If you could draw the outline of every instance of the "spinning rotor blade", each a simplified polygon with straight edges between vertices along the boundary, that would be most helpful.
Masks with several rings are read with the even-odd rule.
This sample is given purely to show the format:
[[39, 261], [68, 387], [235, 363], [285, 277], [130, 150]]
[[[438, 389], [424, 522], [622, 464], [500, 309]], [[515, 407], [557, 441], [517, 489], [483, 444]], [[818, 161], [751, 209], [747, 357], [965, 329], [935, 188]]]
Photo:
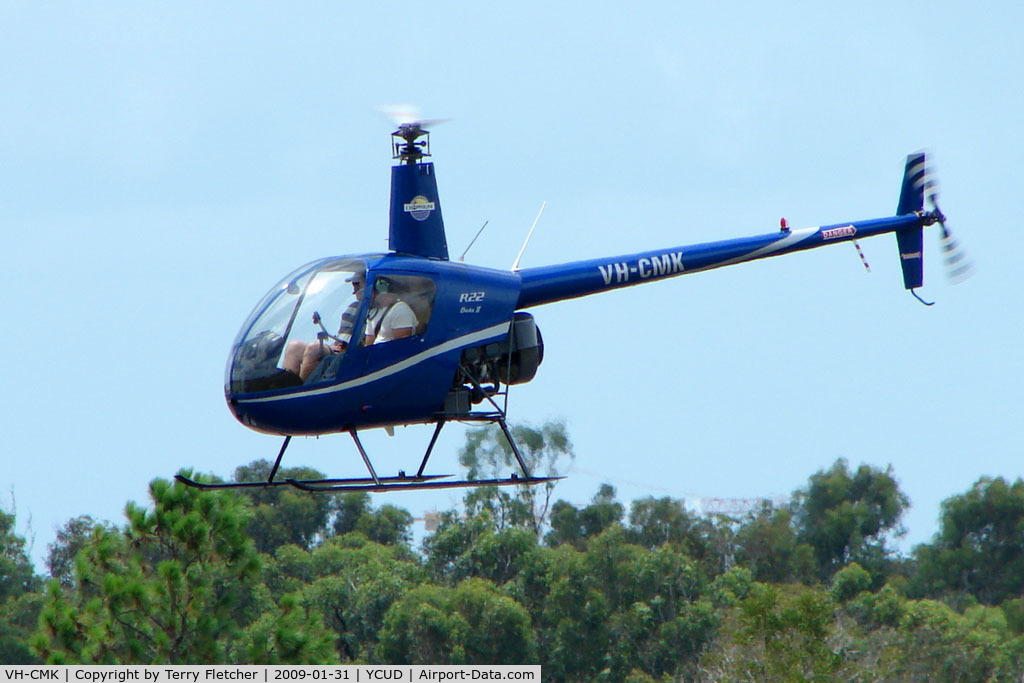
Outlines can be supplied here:
[[937, 216], [942, 233], [940, 239], [940, 246], [943, 252], [948, 277], [952, 283], [957, 284], [969, 278], [973, 273], [973, 265], [967, 257], [965, 251], [953, 235], [938, 204], [938, 182], [927, 173], [923, 180], [925, 196]]
[[444, 123], [450, 119], [423, 119], [418, 106], [410, 104], [396, 104], [394, 105], [382, 105], [377, 107], [378, 111], [388, 118], [396, 127], [400, 128], [404, 126], [409, 127], [418, 127], [422, 129], [435, 124]]

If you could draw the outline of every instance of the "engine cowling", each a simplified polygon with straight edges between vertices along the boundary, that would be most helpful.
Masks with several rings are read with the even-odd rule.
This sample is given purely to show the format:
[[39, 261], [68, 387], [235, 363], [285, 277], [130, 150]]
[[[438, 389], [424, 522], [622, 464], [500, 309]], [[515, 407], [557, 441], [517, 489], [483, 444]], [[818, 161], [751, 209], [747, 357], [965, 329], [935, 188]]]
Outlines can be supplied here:
[[541, 335], [532, 315], [525, 312], [516, 312], [508, 335], [504, 340], [463, 350], [463, 365], [473, 369], [473, 374], [481, 384], [496, 381], [507, 385], [527, 383], [534, 377], [543, 359], [543, 343]]
[[508, 385], [527, 383], [533, 379], [543, 359], [543, 342], [541, 334], [532, 315], [524, 312], [516, 312], [508, 340], [507, 351], [500, 356], [496, 364], [499, 380]]

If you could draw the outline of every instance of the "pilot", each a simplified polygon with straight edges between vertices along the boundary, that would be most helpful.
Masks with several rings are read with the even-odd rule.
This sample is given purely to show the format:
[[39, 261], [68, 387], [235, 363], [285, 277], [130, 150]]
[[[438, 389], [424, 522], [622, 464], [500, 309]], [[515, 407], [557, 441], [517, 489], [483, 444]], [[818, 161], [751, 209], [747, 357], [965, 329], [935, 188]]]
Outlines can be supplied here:
[[364, 329], [364, 345], [378, 344], [412, 336], [417, 322], [416, 315], [408, 304], [398, 298], [395, 292], [396, 288], [394, 281], [386, 277], [377, 277], [374, 282], [371, 306]]
[[315, 369], [324, 356], [331, 354], [340, 354], [346, 351], [352, 336], [365, 281], [364, 273], [358, 272], [345, 280], [353, 285], [353, 299], [342, 314], [338, 335], [335, 335], [335, 342], [329, 346], [320, 341], [309, 343], [297, 340], [290, 342], [286, 348], [280, 367], [297, 374], [304, 382]]

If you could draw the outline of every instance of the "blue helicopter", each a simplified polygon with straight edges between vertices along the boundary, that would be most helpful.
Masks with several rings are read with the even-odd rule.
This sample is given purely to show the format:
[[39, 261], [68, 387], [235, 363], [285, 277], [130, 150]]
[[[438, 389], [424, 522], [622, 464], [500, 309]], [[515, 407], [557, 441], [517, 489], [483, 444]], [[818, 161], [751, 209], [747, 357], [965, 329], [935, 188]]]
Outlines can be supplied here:
[[[509, 386], [532, 381], [543, 360], [543, 339], [528, 308], [739, 263], [895, 232], [905, 288], [925, 304], [916, 291], [923, 283], [923, 228], [939, 223], [951, 275], [964, 275], [968, 266], [947, 227], [922, 152], [908, 155], [895, 216], [791, 230], [783, 218], [780, 231], [762, 235], [540, 267], [497, 270], [450, 260], [443, 223], [426, 122], [404, 122], [392, 133], [393, 165], [391, 177], [389, 252], [324, 258], [302, 266], [285, 277], [257, 303], [234, 340], [226, 368], [225, 393], [230, 410], [244, 426], [285, 438], [266, 481], [224, 483], [199, 482], [178, 474], [178, 481], [201, 488], [262, 487], [288, 485], [314, 492], [377, 491], [538, 484], [554, 478], [531, 475], [506, 423]], [[442, 427], [453, 421], [499, 425], [522, 471], [501, 479], [461, 480], [425, 472]], [[367, 469], [368, 476], [336, 479], [301, 480], [275, 478], [292, 436], [349, 432]], [[433, 423], [434, 431], [415, 474], [378, 475], [359, 437], [360, 430]]]

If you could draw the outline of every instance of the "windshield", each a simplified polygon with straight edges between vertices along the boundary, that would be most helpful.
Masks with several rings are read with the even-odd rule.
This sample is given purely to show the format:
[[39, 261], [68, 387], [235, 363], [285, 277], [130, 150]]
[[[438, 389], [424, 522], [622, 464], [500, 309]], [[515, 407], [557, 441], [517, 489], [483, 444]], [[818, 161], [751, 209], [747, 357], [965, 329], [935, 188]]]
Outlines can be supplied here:
[[257, 305], [243, 326], [232, 350], [227, 369], [226, 390], [230, 393], [245, 393], [285, 388], [333, 379], [351, 340], [364, 289], [366, 264], [359, 258], [325, 259], [302, 267], [277, 284]]

